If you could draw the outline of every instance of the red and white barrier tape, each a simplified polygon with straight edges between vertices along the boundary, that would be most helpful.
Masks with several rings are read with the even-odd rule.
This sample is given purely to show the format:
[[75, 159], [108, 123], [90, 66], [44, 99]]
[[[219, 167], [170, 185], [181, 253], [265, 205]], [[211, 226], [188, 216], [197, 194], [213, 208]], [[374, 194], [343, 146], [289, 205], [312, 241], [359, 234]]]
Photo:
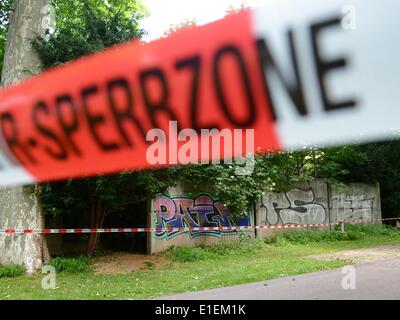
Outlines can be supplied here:
[[[179, 135], [188, 136], [200, 146], [201, 152], [190, 152], [190, 157], [179, 156], [183, 142], [177, 139], [175, 129], [169, 130], [170, 121], [176, 121], [180, 128], [191, 128], [196, 134], [202, 127], [229, 130], [236, 136], [236, 129], [254, 129], [254, 149], [263, 152], [300, 149], [307, 145], [325, 146], [335, 144], [375, 141], [392, 138], [399, 126], [398, 87], [400, 80], [400, 42], [387, 39], [398, 39], [400, 2], [391, 0], [351, 0], [333, 0], [327, 1], [300, 0], [292, 1], [275, 1], [265, 6], [229, 16], [219, 21], [180, 32], [144, 45], [132, 41], [64, 65], [0, 91], [0, 185], [25, 184], [132, 170], [148, 169], [161, 166], [231, 159], [244, 154], [240, 142], [248, 142], [241, 138], [225, 145], [224, 154], [210, 155], [208, 137], [220, 139], [219, 130], [212, 130], [202, 138], [180, 130]], [[151, 153], [169, 147], [168, 163], [159, 153], [157, 157]]]
[[[160, 232], [169, 231], [167, 232], [184, 231], [223, 231], [265, 229], [288, 229], [301, 228], [324, 227], [334, 226], [339, 224], [343, 221], [338, 221], [333, 223], [317, 224], [299, 224], [277, 225], [240, 226], [212, 227], [194, 227], [152, 228], [81, 228], [59, 229], [8, 229], [0, 228], [0, 234], [8, 235], [17, 234], [77, 234], [100, 233], [127, 233]], [[379, 221], [400, 220], [400, 217], [396, 218], [370, 219], [347, 221], [345, 223], [355, 224]]]

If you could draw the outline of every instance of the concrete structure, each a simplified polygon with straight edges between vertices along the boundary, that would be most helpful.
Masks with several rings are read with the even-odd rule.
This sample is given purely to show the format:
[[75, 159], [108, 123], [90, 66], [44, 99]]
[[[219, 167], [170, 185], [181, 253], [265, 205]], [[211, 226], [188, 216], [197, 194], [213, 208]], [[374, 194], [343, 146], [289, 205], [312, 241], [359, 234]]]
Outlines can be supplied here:
[[[180, 186], [170, 189], [166, 194], [155, 197], [151, 202], [148, 218], [148, 225], [152, 227], [194, 227], [246, 225], [276, 225], [336, 222], [340, 220], [381, 219], [381, 210], [379, 184], [372, 184], [354, 183], [338, 188], [331, 188], [323, 179], [297, 184], [287, 192], [267, 192], [245, 213], [238, 219], [233, 219], [228, 209], [206, 189], [202, 192], [194, 191]], [[161, 252], [171, 246], [185, 246], [208, 245], [221, 241], [244, 240], [256, 237], [267, 237], [277, 232], [286, 232], [287, 230], [268, 229], [268, 230], [229, 231], [161, 232], [149, 234], [147, 241], [147, 253]]]
[[[252, 207], [239, 218], [234, 219], [225, 205], [211, 194], [205, 191], [201, 192], [195, 192], [185, 189], [182, 185], [169, 190], [167, 194], [157, 196], [151, 200], [150, 211], [148, 223], [151, 227], [213, 227], [243, 225], [254, 225], [254, 215]], [[253, 238], [255, 235], [253, 230], [233, 231], [228, 231], [219, 230], [215, 231], [195, 231], [187, 232], [183, 231], [175, 232], [159, 232], [149, 234], [147, 239], [148, 243], [147, 253], [154, 253], [162, 251], [172, 246], [187, 246], [210, 245], [220, 241], [244, 240]]]
[[[256, 210], [256, 225], [277, 225], [298, 224], [321, 223], [330, 223], [329, 212], [329, 197], [328, 186], [324, 180], [315, 180], [310, 182], [300, 183], [293, 186], [293, 188], [286, 192], [266, 192], [255, 205]], [[276, 230], [271, 229], [267, 230], [258, 230], [258, 237], [265, 237], [278, 232], [285, 232], [285, 230]]]
[[360, 183], [352, 183], [342, 188], [332, 188], [330, 191], [330, 195], [329, 210], [332, 221], [345, 220], [370, 219], [374, 220], [381, 218], [381, 213], [380, 192], [379, 183], [373, 184], [372, 185]]
[[[354, 183], [338, 188], [332, 188], [323, 179], [297, 184], [286, 192], [265, 192], [261, 199], [257, 201], [239, 218], [233, 218], [227, 207], [211, 193], [212, 187], [203, 186], [197, 190], [190, 186], [179, 185], [149, 200], [147, 206], [143, 203], [143, 208], [135, 207], [129, 208], [127, 212], [132, 213], [123, 215], [129, 220], [118, 227], [125, 227], [129, 226], [166, 228], [171, 227], [218, 227], [244, 225], [279, 225], [335, 222], [343, 219], [348, 221], [357, 219], [380, 219], [381, 215], [379, 184], [370, 184]], [[112, 250], [121, 250], [121, 242], [125, 241], [127, 250], [151, 254], [165, 250], [172, 246], [184, 246], [189, 247], [201, 245], [211, 245], [221, 241], [246, 240], [256, 237], [262, 238], [271, 236], [276, 233], [291, 232], [287, 229], [278, 229], [256, 230], [251, 229], [238, 231], [230, 230], [174, 231], [128, 234], [114, 240], [107, 247]], [[65, 235], [46, 235], [51, 254], [81, 253], [85, 251], [86, 241], [83, 239], [72, 241]], [[85, 227], [85, 221], [74, 221], [75, 225], [62, 226], [65, 222], [53, 218], [46, 222], [46, 227], [50, 228], [69, 227]], [[101, 245], [105, 245], [107, 241], [111, 241], [111, 235], [102, 235]], [[104, 227], [115, 227], [115, 221], [106, 221]]]

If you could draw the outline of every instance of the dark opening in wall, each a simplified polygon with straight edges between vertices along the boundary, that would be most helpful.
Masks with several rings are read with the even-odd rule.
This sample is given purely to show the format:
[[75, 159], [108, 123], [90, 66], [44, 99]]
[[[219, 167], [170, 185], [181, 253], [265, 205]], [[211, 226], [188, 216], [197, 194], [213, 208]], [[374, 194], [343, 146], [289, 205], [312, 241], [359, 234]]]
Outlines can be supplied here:
[[[142, 201], [126, 205], [119, 212], [107, 216], [104, 222], [104, 228], [118, 228], [141, 227], [147, 227], [147, 200]], [[147, 238], [148, 234], [144, 232], [138, 233], [124, 233], [102, 234], [100, 241], [100, 248], [112, 251], [120, 251], [138, 253], [147, 253]]]
[[[147, 233], [104, 233], [100, 234], [99, 251], [118, 251], [136, 253], [147, 253]], [[118, 228], [141, 227], [147, 227], [147, 200], [128, 204], [119, 210], [105, 217], [103, 228]], [[89, 236], [88, 234], [47, 234], [46, 239], [51, 256], [72, 256], [86, 254]], [[50, 215], [45, 216], [45, 224], [46, 228], [88, 228], [89, 224], [88, 217], [84, 212], [77, 212], [76, 214], [70, 215], [58, 216], [54, 217]]]

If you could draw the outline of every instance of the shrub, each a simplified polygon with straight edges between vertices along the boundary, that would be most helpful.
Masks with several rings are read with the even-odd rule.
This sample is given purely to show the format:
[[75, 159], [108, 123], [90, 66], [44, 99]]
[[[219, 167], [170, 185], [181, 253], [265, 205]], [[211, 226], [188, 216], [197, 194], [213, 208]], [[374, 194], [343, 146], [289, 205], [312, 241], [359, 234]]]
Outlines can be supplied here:
[[346, 231], [351, 231], [360, 233], [365, 236], [366, 235], [375, 236], [388, 235], [392, 236], [397, 234], [398, 235], [399, 234], [399, 230], [389, 225], [386, 225], [378, 223], [373, 223], [369, 224], [360, 224], [352, 225], [350, 224], [346, 225]]
[[16, 277], [25, 274], [25, 269], [23, 266], [15, 264], [10, 264], [8, 265], [0, 265], [0, 278], [7, 277]]
[[232, 255], [240, 255], [252, 253], [265, 248], [265, 244], [263, 240], [255, 239], [243, 241], [234, 241], [226, 243], [220, 242], [214, 245], [210, 246], [201, 246], [189, 248], [185, 247], [175, 247], [170, 249], [169, 253], [174, 261], [178, 261], [185, 262], [203, 260], [213, 260], [218, 259], [223, 256]]
[[57, 257], [52, 259], [49, 263], [49, 265], [54, 266], [57, 272], [78, 273], [86, 272], [90, 271], [90, 266], [89, 264], [90, 260], [89, 258], [84, 256], [79, 256], [81, 257], [73, 258]]
[[172, 259], [176, 261], [184, 262], [188, 262], [200, 260], [205, 260], [209, 258], [211, 258], [210, 257], [205, 249], [206, 248], [200, 247], [189, 248], [183, 247], [177, 247], [172, 250]]
[[345, 224], [345, 232], [343, 235], [340, 231], [340, 226], [336, 226], [335, 230], [305, 230], [301, 231], [297, 230], [292, 230], [284, 234], [272, 237], [265, 240], [266, 243], [285, 244], [286, 241], [303, 244], [314, 242], [327, 242], [349, 240], [358, 240], [373, 236], [391, 236], [398, 235], [399, 231], [395, 228], [387, 225], [379, 224]]
[[341, 234], [340, 231], [335, 230], [331, 231], [327, 230], [307, 230], [301, 231], [297, 230], [293, 230], [285, 234], [282, 234], [281, 237], [288, 241], [297, 243], [304, 244], [311, 242], [334, 241], [344, 240], [344, 235]]

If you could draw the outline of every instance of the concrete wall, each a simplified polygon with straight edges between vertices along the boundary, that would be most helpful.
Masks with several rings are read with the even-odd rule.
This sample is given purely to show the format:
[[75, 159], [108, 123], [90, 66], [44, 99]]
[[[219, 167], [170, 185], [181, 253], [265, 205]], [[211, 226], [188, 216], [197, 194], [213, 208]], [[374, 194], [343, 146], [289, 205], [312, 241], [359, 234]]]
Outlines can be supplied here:
[[[254, 204], [254, 211], [252, 207], [239, 219], [233, 219], [229, 211], [223, 204], [211, 194], [204, 191], [194, 191], [181, 185], [174, 188], [170, 188], [166, 194], [158, 196], [151, 200], [149, 219], [148, 224], [152, 227], [195, 227], [247, 225], [276, 225], [299, 224], [326, 224], [342, 220], [381, 219], [381, 208], [379, 184], [353, 183], [340, 188], [330, 188], [324, 179], [320, 179], [309, 182], [295, 184], [288, 192], [265, 192], [259, 201]], [[221, 241], [244, 240], [259, 237], [267, 237], [277, 233], [287, 232], [289, 229], [267, 229], [269, 230], [227, 231], [199, 231], [159, 232], [150, 234], [148, 240], [148, 252], [153, 253], [162, 251], [172, 246], [186, 246], [211, 245]]]
[[[170, 188], [166, 194], [156, 196], [151, 202], [149, 218], [151, 227], [212, 227], [242, 225], [253, 225], [253, 213], [251, 209], [238, 219], [233, 219], [229, 211], [223, 204], [211, 194], [206, 191], [192, 193], [191, 191], [179, 186], [175, 188]], [[150, 234], [148, 240], [148, 253], [154, 253], [162, 251], [172, 246], [187, 246], [210, 245], [221, 241], [244, 240], [254, 238], [254, 230], [238, 231], [219, 230], [213, 231], [200, 231], [158, 232]]]
[[[256, 216], [256, 221], [257, 225], [276, 225], [297, 224], [320, 223], [329, 223], [329, 208], [328, 187], [324, 180], [315, 180], [310, 182], [301, 183], [294, 185], [292, 189], [287, 192], [265, 192], [259, 201], [255, 204]], [[280, 230], [267, 229], [269, 230], [258, 230], [257, 235], [262, 237], [281, 232]]]
[[[321, 179], [305, 183], [296, 184], [287, 192], [266, 192], [258, 202], [256, 202], [255, 209], [256, 225], [282, 225], [291, 224], [330, 223], [342, 220], [377, 219], [381, 219], [381, 210], [379, 184], [375, 184], [353, 183], [340, 188], [330, 188], [325, 181]], [[257, 236], [264, 237], [281, 232], [285, 232], [288, 230], [257, 230]]]
[[332, 188], [330, 195], [330, 212], [332, 221], [347, 220], [360, 220], [370, 219], [375, 220], [381, 218], [381, 208], [379, 183], [374, 184], [352, 183], [342, 188]]

